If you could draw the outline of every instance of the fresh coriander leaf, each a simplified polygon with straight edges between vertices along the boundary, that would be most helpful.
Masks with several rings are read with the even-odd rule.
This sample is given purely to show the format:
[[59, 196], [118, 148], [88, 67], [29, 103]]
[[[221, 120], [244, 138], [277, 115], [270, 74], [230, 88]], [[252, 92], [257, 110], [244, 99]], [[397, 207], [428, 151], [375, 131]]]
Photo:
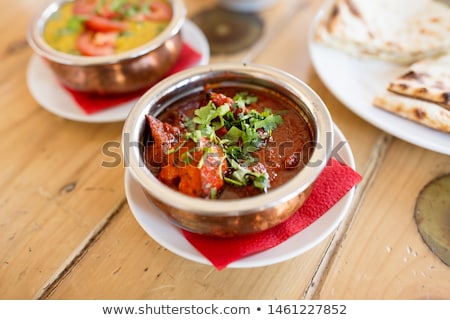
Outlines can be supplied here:
[[177, 152], [186, 144], [186, 141], [183, 141], [183, 142], [179, 144], [176, 148], [171, 148], [167, 150], [167, 155]]
[[191, 152], [193, 150], [188, 150], [190, 151], [187, 151], [181, 154], [181, 159], [183, 162], [187, 164], [191, 164], [193, 162], [194, 158]]
[[279, 124], [282, 124], [283, 121], [281, 117], [282, 116], [271, 114], [269, 115], [268, 115], [263, 119], [255, 122], [254, 124], [254, 128], [256, 129], [263, 128], [266, 132], [270, 132], [275, 129], [276, 129]]
[[253, 161], [255, 158], [251, 156], [251, 153], [255, 152], [261, 149], [261, 147], [260, 145], [256, 145], [256, 147], [254, 144], [244, 143], [241, 148], [243, 153], [248, 155], [247, 158], [248, 159]]
[[233, 181], [235, 181], [241, 185], [244, 186], [248, 184], [248, 182], [246, 179], [247, 174], [251, 171], [249, 171], [242, 168], [239, 169], [234, 171], [231, 176], [233, 179]]
[[253, 145], [257, 147], [259, 147], [261, 143], [261, 139], [259, 134], [256, 130], [249, 126], [245, 129], [245, 134], [242, 135], [242, 140], [245, 145]]
[[230, 177], [226, 177], [225, 180], [228, 182], [238, 186], [244, 186], [250, 184], [250, 181], [253, 185], [253, 186], [261, 190], [266, 191], [270, 186], [270, 182], [266, 174], [254, 172], [246, 168], [241, 166], [235, 161], [231, 161], [231, 164], [234, 170]]
[[229, 161], [234, 160], [238, 160], [243, 158], [242, 155], [242, 151], [241, 147], [237, 146], [227, 146], [225, 152]]
[[205, 127], [203, 126], [209, 125], [212, 120], [217, 117], [217, 111], [215, 106], [212, 101], [209, 101], [207, 105], [195, 110], [194, 114], [197, 116], [193, 118], [193, 122], [200, 125], [200, 127]]
[[227, 103], [222, 105], [218, 108], [217, 109], [217, 116], [223, 116], [228, 112], [230, 111], [230, 105]]
[[217, 194], [218, 196], [217, 189], [215, 188], [211, 188], [210, 191], [210, 198], [213, 199], [217, 199]]
[[226, 177], [224, 177], [224, 181], [229, 184], [232, 184], [236, 186], [241, 187], [245, 186], [246, 184], [243, 183], [237, 180]]
[[225, 125], [225, 121], [224, 117], [229, 111], [230, 113], [230, 105], [226, 103], [227, 104], [222, 105], [216, 109], [216, 116], [219, 120], [215, 122], [214, 121], [213, 127], [214, 125], [215, 130], [217, 130], [221, 128]]
[[236, 94], [233, 99], [235, 102], [236, 106], [242, 109], [246, 107], [245, 106], [250, 104], [252, 103], [256, 103], [258, 99], [256, 96], [252, 96], [247, 93], [249, 92], [240, 92]]
[[234, 126], [228, 130], [228, 132], [221, 138], [228, 140], [228, 144], [234, 144], [238, 143], [239, 139], [241, 139], [244, 133], [243, 131], [238, 128]]
[[270, 182], [266, 175], [262, 174], [255, 176], [253, 183], [253, 185], [257, 188], [266, 192], [270, 187]]
[[194, 130], [189, 132], [188, 131], [185, 135], [185, 138], [189, 140], [190, 139], [197, 143], [200, 142], [202, 135], [202, 131], [200, 130]]
[[215, 142], [216, 142], [216, 136], [215, 131], [212, 127], [208, 125], [203, 128], [202, 128], [201, 132], [201, 136], [204, 137], [208, 138], [210, 141]]

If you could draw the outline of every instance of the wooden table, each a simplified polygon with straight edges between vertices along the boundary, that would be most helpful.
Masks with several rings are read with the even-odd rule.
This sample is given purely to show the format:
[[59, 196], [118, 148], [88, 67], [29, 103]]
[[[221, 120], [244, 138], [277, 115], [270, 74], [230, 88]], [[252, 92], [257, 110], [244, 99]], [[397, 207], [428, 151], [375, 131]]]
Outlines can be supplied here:
[[[398, 139], [380, 130], [357, 116], [338, 101], [319, 79], [311, 64], [307, 48], [307, 31], [313, 17], [323, 1], [280, 0], [276, 6], [260, 13], [266, 24], [265, 33], [257, 45], [236, 54], [212, 56], [211, 62], [225, 60], [245, 60], [274, 66], [283, 69], [304, 80], [320, 95], [329, 108], [333, 118], [350, 143], [355, 158], [357, 171], [363, 176], [349, 213], [336, 231], [306, 253], [284, 262], [264, 267], [218, 271], [211, 266], [200, 264], [178, 256], [161, 246], [142, 230], [130, 210], [124, 190], [124, 162], [112, 168], [101, 165], [107, 159], [101, 148], [107, 143], [120, 143], [123, 122], [99, 124], [71, 121], [48, 112], [35, 101], [28, 90], [26, 76], [28, 63], [33, 53], [26, 41], [26, 30], [32, 16], [45, 1], [16, 0], [0, 13], [1, 44], [0, 75], [1, 123], [0, 198], [0, 298], [5, 299], [417, 299], [450, 299], [450, 268], [432, 253], [422, 240], [413, 217], [416, 197], [425, 184], [435, 177], [450, 172], [450, 157], [424, 149]], [[187, 0], [189, 18], [214, 4], [214, 0], [202, 1]]]

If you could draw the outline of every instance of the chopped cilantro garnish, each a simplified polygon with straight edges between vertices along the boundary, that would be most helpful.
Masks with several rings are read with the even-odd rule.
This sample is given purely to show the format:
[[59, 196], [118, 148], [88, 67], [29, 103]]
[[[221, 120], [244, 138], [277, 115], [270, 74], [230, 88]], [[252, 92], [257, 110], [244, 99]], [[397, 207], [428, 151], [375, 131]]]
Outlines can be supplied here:
[[225, 177], [224, 179], [226, 182], [240, 187], [245, 186], [251, 183], [257, 188], [261, 190], [266, 191], [270, 188], [270, 183], [268, 178], [265, 173], [259, 173], [248, 169], [240, 165], [236, 161], [232, 160], [229, 162], [234, 170], [230, 177]]
[[[272, 133], [283, 121], [281, 115], [275, 114], [269, 109], [259, 112], [253, 109], [248, 109], [249, 105], [257, 102], [258, 98], [245, 92], [234, 95], [232, 106], [228, 103], [216, 106], [212, 100], [194, 112], [194, 117], [186, 119], [184, 124], [187, 131], [184, 135], [184, 139], [193, 141], [199, 146], [202, 138], [206, 138], [213, 144], [221, 147], [228, 163], [231, 168], [231, 174], [224, 176], [224, 181], [237, 186], [244, 186], [251, 185], [263, 191], [267, 191], [270, 186], [270, 182], [266, 173], [252, 171], [250, 166], [258, 160], [251, 154], [264, 146], [266, 139], [270, 137]], [[189, 163], [193, 160], [190, 150], [182, 155], [182, 160]], [[203, 165], [205, 157], [209, 151], [206, 147], [202, 158], [198, 164], [199, 168]], [[216, 132], [224, 128], [225, 134], [218, 136]]]

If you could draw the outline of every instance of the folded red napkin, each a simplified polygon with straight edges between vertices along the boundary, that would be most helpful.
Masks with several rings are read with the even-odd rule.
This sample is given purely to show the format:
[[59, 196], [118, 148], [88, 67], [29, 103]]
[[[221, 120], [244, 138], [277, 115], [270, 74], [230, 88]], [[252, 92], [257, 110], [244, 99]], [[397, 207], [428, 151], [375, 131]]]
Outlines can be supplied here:
[[[101, 95], [76, 91], [66, 87], [64, 87], [72, 96], [78, 105], [88, 114], [92, 114], [99, 111], [125, 103], [139, 97], [149, 89], [150, 87], [135, 92], [123, 94], [111, 95]], [[180, 57], [177, 62], [167, 74], [166, 77], [167, 77], [175, 73], [192, 66], [200, 61], [202, 55], [186, 43], [183, 43], [182, 49], [180, 55]]]
[[332, 207], [363, 178], [360, 175], [347, 165], [339, 163], [336, 159], [331, 159], [330, 161], [316, 181], [309, 197], [302, 207], [286, 221], [270, 229], [259, 233], [237, 237], [229, 238], [221, 238], [202, 235], [193, 233], [183, 230], [183, 234], [190, 243], [201, 253], [219, 270], [221, 270], [231, 263], [245, 257], [274, 247], [283, 242], [307, 227], [320, 217]]

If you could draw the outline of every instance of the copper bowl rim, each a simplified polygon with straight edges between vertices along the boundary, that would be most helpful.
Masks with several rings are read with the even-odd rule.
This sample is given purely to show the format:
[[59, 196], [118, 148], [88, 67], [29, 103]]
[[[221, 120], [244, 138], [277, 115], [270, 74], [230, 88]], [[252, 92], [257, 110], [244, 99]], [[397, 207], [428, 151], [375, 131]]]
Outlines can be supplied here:
[[46, 22], [51, 15], [58, 10], [61, 5], [68, 2], [73, 2], [73, 0], [56, 0], [47, 5], [35, 15], [30, 24], [27, 31], [27, 39], [29, 44], [36, 53], [45, 58], [54, 62], [66, 65], [83, 66], [105, 65], [118, 63], [122, 61], [138, 58], [162, 46], [165, 42], [178, 34], [185, 21], [187, 10], [183, 0], [170, 0], [173, 10], [173, 17], [165, 29], [157, 36], [148, 42], [136, 48], [122, 52], [109, 55], [92, 57], [80, 56], [64, 53], [53, 48], [44, 40], [42, 33]]
[[[126, 169], [149, 194], [170, 206], [204, 216], [239, 216], [263, 211], [277, 206], [297, 196], [311, 186], [326, 166], [331, 155], [331, 147], [333, 139], [333, 124], [330, 113], [322, 100], [306, 83], [284, 71], [265, 65], [231, 62], [227, 62], [194, 67], [175, 74], [161, 81], [150, 89], [138, 100], [128, 116], [123, 126], [121, 147]], [[145, 115], [152, 112], [152, 108], [163, 108], [170, 103], [164, 98], [176, 92], [187, 90], [211, 75], [219, 75], [246, 77], [253, 80], [258, 79], [263, 82], [282, 88], [303, 102], [313, 127], [315, 137], [314, 141], [319, 147], [315, 148], [307, 165], [294, 177], [286, 183], [264, 194], [233, 200], [215, 200], [196, 198], [185, 195], [165, 185], [157, 179], [143, 163], [142, 154], [139, 145], [143, 135], [145, 124]]]

